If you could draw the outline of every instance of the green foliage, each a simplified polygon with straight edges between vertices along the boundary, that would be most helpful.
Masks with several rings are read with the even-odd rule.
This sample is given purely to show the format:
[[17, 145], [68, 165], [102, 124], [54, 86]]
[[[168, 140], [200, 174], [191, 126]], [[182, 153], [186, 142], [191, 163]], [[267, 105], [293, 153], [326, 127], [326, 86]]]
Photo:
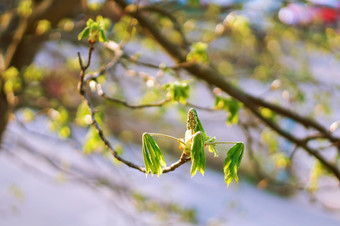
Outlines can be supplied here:
[[146, 175], [148, 175], [148, 173], [155, 174], [159, 176], [162, 174], [162, 166], [166, 168], [166, 165], [164, 157], [157, 144], [150, 134], [144, 132], [142, 140], [143, 148], [142, 146], [144, 162], [145, 163]]
[[18, 15], [19, 15], [23, 17], [27, 17], [31, 15], [33, 10], [32, 7], [32, 0], [21, 0], [19, 3], [17, 10]]
[[198, 132], [202, 133], [204, 142], [208, 140], [209, 138], [206, 134], [200, 121], [196, 110], [192, 108], [190, 108], [188, 112], [187, 121], [187, 130], [185, 134], [185, 152], [188, 152], [188, 150], [192, 151], [191, 145], [193, 141], [192, 140], [194, 137]]
[[19, 71], [13, 66], [9, 68], [3, 73], [4, 83], [4, 90], [6, 94], [7, 94], [20, 91], [22, 87], [21, 80], [19, 76]]
[[83, 145], [83, 150], [85, 154], [90, 154], [95, 151], [101, 152], [104, 148], [105, 147], [103, 142], [100, 137], [95, 127], [90, 127], [87, 133], [85, 138], [85, 142]]
[[276, 119], [276, 114], [274, 112], [267, 108], [261, 108], [260, 111], [261, 114], [268, 119], [272, 121], [275, 121]]
[[[192, 47], [186, 59], [189, 62], [210, 63], [222, 73], [231, 85], [241, 81], [266, 82], [265, 87], [274, 79], [282, 82], [281, 86], [271, 90], [265, 89], [256, 96], [271, 103], [280, 105], [298, 113], [315, 117], [331, 113], [336, 107], [332, 101], [338, 89], [323, 83], [322, 70], [318, 70], [323, 58], [328, 58], [331, 66], [339, 61], [340, 37], [335, 24], [311, 21], [293, 25], [286, 25], [279, 20], [279, 7], [265, 15], [265, 25], [259, 21], [251, 21], [243, 10], [247, 10], [243, 0], [231, 5], [227, 11], [221, 6], [208, 1], [198, 10], [189, 6], [200, 6], [200, 0], [186, 0], [186, 7], [175, 11], [176, 3], [156, 5], [172, 12]], [[79, 103], [79, 95], [71, 95], [77, 85], [72, 84], [73, 90], [64, 85], [73, 83], [77, 78], [73, 70], [79, 71], [79, 62], [77, 57], [64, 64], [50, 64], [49, 58], [44, 60], [46, 68], [53, 65], [54, 78], [49, 80], [43, 74], [42, 70], [33, 65], [19, 67], [30, 60], [24, 57], [33, 57], [35, 53], [40, 50], [33, 48], [30, 54], [25, 54], [25, 48], [8, 48], [16, 52], [4, 51], [0, 55], [0, 67], [11, 62], [18, 67], [4, 68], [2, 85], [9, 102], [20, 104], [11, 106], [15, 110], [21, 108], [25, 121], [33, 121], [35, 112], [42, 112], [51, 107], [56, 108], [48, 112], [50, 128], [59, 133], [60, 137], [68, 137], [70, 133], [70, 120], [68, 114], [74, 115], [74, 103]], [[69, 14], [70, 19], [54, 20], [53, 24], [58, 24], [59, 29], [44, 38], [35, 36], [46, 34], [52, 28], [50, 22], [36, 16], [34, 7], [39, 5], [40, 1], [26, 0], [17, 0], [10, 4], [10, 8], [4, 10], [1, 16], [1, 31], [14, 26], [12, 31], [17, 31], [16, 23], [23, 19], [27, 19], [29, 31], [19, 29], [18, 36], [7, 39], [13, 44], [28, 43], [35, 40], [39, 42], [47, 41], [58, 46], [73, 45], [65, 35], [60, 35], [60, 31], [71, 31], [80, 25], [79, 16]], [[114, 37], [128, 55], [134, 56], [138, 52], [143, 54], [151, 49], [159, 51], [157, 39], [140, 26], [136, 26], [139, 22], [132, 15], [137, 9], [136, 4], [131, 4], [130, 10], [123, 12], [119, 10], [118, 15], [110, 15], [111, 18], [120, 18], [114, 25]], [[184, 149], [186, 153], [194, 156], [193, 161], [197, 153], [204, 154], [204, 146], [217, 157], [216, 138], [207, 136], [195, 110], [197, 126], [191, 130], [186, 131]], [[279, 137], [275, 131], [265, 128], [261, 134], [260, 146], [269, 149], [269, 155], [264, 164], [274, 165], [278, 168], [285, 168], [289, 162], [286, 156], [279, 151]], [[103, 86], [108, 95], [121, 98], [123, 88], [114, 90], [109, 84], [109, 80], [117, 86], [128, 83], [119, 81], [123, 70], [144, 70], [143, 65], [135, 65], [124, 54], [115, 67], [110, 67], [111, 76], [118, 70], [113, 80], [108, 75], [108, 81]], [[108, 40], [107, 33], [110, 21], [101, 17], [88, 20], [84, 29], [79, 35], [79, 39], [87, 39], [92, 42], [103, 42]], [[179, 35], [176, 24], [161, 13], [145, 10], [142, 16], [147, 16], [154, 22], [153, 26], [160, 31], [160, 35], [164, 36], [173, 43], [181, 42], [182, 38], [172, 38]], [[237, 124], [242, 106], [236, 99], [218, 96], [215, 100], [215, 108], [227, 111], [227, 124]], [[186, 82], [174, 82], [164, 86], [168, 97], [175, 101], [186, 104], [190, 94], [198, 92]], [[174, 61], [179, 63], [174, 71], [172, 67], [159, 67], [163, 75], [154, 77], [161, 82], [169, 81], [168, 74], [182, 76], [187, 68], [182, 58]], [[91, 115], [85, 103], [79, 106], [75, 119], [78, 125], [87, 126], [92, 123]], [[100, 149], [103, 145], [95, 129], [91, 129], [88, 134], [87, 152]], [[158, 102], [161, 91], [156, 87], [147, 90], [136, 98], [143, 97], [142, 103]], [[316, 190], [318, 178], [325, 173], [318, 161], [310, 174], [310, 190]], [[110, 52], [100, 48], [95, 51], [99, 59], [93, 59], [97, 65], [107, 64]], [[106, 9], [100, 9], [104, 2], [88, 3], [89, 16], [104, 13]], [[261, 115], [273, 122], [279, 118], [272, 109], [257, 107]], [[102, 106], [105, 111], [112, 112], [108, 101], [99, 101], [96, 96], [91, 96], [95, 106]], [[55, 48], [50, 56], [58, 58], [56, 62], [62, 62], [62, 48]], [[309, 140], [307, 144], [320, 149], [327, 143]], [[66, 103], [67, 109], [60, 109], [52, 104], [53, 99]], [[158, 70], [157, 63], [164, 60], [151, 58], [149, 63], [155, 66], [154, 71]], [[251, 131], [255, 131], [258, 122], [249, 119]], [[183, 42], [176, 47], [183, 52], [187, 51]], [[240, 83], [240, 88], [251, 94], [252, 90]], [[279, 120], [277, 124], [285, 130], [285, 121]], [[280, 1], [281, 7], [289, 5], [289, 1]], [[203, 135], [204, 144], [202, 149], [201, 135], [194, 136], [195, 132]], [[60, 73], [67, 75], [66, 79], [59, 77]], [[166, 111], [167, 107], [160, 107], [160, 111]], [[13, 21], [16, 17], [13, 13], [22, 18]], [[331, 156], [326, 160], [333, 164]], [[329, 99], [321, 98], [328, 93]], [[10, 37], [13, 32], [3, 35]], [[133, 43], [128, 43], [133, 35]], [[262, 169], [273, 168], [266, 165]], [[4, 47], [9, 46], [5, 39]], [[245, 124], [247, 115], [243, 115]], [[114, 127], [114, 122], [110, 122], [110, 126]], [[17, 56], [23, 57], [18, 62]], [[136, 115], [144, 110], [137, 110]], [[320, 63], [311, 66], [315, 61]], [[301, 1], [302, 5], [308, 1]], [[102, 75], [99, 79], [106, 78]], [[100, 123], [104, 124], [101, 118]], [[30, 110], [27, 106], [35, 110]]]
[[203, 132], [198, 131], [194, 136], [191, 148], [191, 159], [192, 163], [191, 168], [191, 175], [192, 177], [196, 174], [197, 170], [203, 175], [204, 175], [205, 167], [205, 162], [204, 143], [204, 136]]
[[69, 112], [63, 107], [61, 106], [57, 109], [52, 109], [54, 108], [49, 109], [48, 113], [49, 119], [48, 123], [49, 125], [50, 130], [59, 132], [58, 133], [59, 137], [65, 139], [69, 137], [71, 133], [70, 129], [68, 125], [69, 116]]
[[[83, 149], [85, 154], [90, 154], [95, 151], [98, 152], [103, 152], [105, 149], [105, 145], [102, 140], [97, 130], [94, 126], [91, 126], [87, 133], [85, 142], [83, 145]], [[84, 126], [87, 125], [91, 124], [93, 122], [90, 113], [90, 111], [85, 102], [84, 102], [79, 106], [76, 117], [76, 122], [79, 123]], [[107, 129], [104, 123], [104, 116], [102, 111], [98, 111], [96, 115], [95, 114], [95, 119], [100, 126], [104, 134]]]
[[191, 49], [187, 56], [187, 61], [192, 61], [200, 63], [207, 63], [209, 62], [208, 53], [207, 51], [208, 45], [205, 43], [202, 42], [192, 43]]
[[188, 2], [190, 6], [195, 7], [195, 6], [199, 6], [200, 2], [200, 0], [187, 0], [187, 2]]
[[39, 36], [40, 35], [44, 34], [51, 29], [51, 22], [47, 20], [41, 20], [37, 22], [39, 23], [38, 24], [36, 28], [36, 32]]
[[[216, 142], [216, 138], [207, 136], [200, 121], [196, 110], [190, 107], [187, 117], [187, 128], [184, 139], [180, 139], [161, 134], [154, 134], [143, 133], [143, 154], [146, 170], [146, 175], [150, 172], [159, 175], [162, 173], [162, 164], [164, 160], [163, 156], [160, 151], [158, 146], [151, 136], [161, 136], [174, 139], [181, 143], [180, 147], [186, 155], [190, 154], [191, 160], [191, 170], [190, 172], [192, 177], [196, 175], [197, 171], [204, 175], [206, 162], [205, 151], [205, 147], [209, 146], [209, 152], [214, 153], [214, 157], [217, 157], [216, 144], [228, 144], [231, 142]], [[236, 143], [229, 151], [224, 166], [224, 170], [226, 182], [229, 185], [233, 178], [238, 182], [237, 171], [241, 162], [244, 150], [244, 143]]]
[[227, 98], [219, 96], [216, 96], [215, 99], [215, 108], [218, 109], [222, 109], [228, 112], [228, 114], [227, 121], [228, 125], [233, 124], [237, 124], [238, 120], [238, 114], [239, 110], [241, 107], [242, 106], [241, 103], [232, 98]]
[[238, 177], [237, 172], [241, 162], [243, 156], [244, 150], [244, 144], [242, 143], [237, 143], [229, 150], [226, 158], [224, 162], [224, 167], [225, 182], [227, 183], [228, 187], [229, 185], [233, 179], [237, 182], [238, 182]]
[[23, 75], [24, 80], [26, 83], [33, 82], [37, 81], [37, 82], [42, 80], [43, 78], [43, 72], [40, 68], [36, 67], [33, 63], [26, 68], [25, 69]]
[[110, 20], [101, 16], [97, 16], [96, 21], [91, 20], [93, 19], [88, 19], [86, 26], [83, 30], [78, 36], [78, 38], [79, 40], [89, 38], [87, 39], [91, 42], [95, 42], [97, 41], [102, 42], [106, 42], [109, 40], [108, 39], [105, 33], [106, 33], [106, 31], [110, 25]]
[[91, 124], [92, 122], [91, 113], [86, 103], [86, 102], [83, 101], [78, 107], [78, 109], [76, 115], [75, 121], [78, 125], [82, 126], [86, 126]]
[[[217, 151], [216, 148], [216, 144], [210, 144], [208, 147], [209, 152], [214, 153], [214, 157], [218, 157]], [[205, 142], [209, 143], [213, 143], [216, 142], [216, 137], [212, 137], [210, 138]]]
[[[116, 41], [117, 40], [122, 40], [126, 38], [128, 36], [131, 38], [135, 36], [136, 30], [135, 26], [131, 27], [133, 21], [136, 21], [131, 18], [132, 17], [125, 15], [127, 16], [122, 16], [119, 21], [114, 24], [114, 28], [113, 29]], [[149, 47], [147, 43], [148, 42], [152, 42], [155, 46], [155, 42], [150, 38], [145, 38], [143, 41], [143, 47], [145, 44]]]
[[177, 101], [181, 103], [186, 104], [189, 97], [190, 89], [190, 85], [189, 87], [188, 81], [182, 81], [180, 82], [176, 81], [174, 82], [168, 83], [163, 86], [163, 90], [164, 88], [167, 92], [166, 96], [174, 101]]

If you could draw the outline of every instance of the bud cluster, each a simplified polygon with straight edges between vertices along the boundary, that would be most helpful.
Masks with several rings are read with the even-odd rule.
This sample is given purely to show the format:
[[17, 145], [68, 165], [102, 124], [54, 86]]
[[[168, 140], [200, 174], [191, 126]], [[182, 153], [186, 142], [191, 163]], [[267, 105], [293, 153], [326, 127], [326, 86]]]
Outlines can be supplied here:
[[187, 123], [187, 129], [190, 130], [195, 130], [197, 126], [198, 122], [197, 121], [197, 117], [195, 112], [191, 107], [191, 110], [190, 108], [188, 112]]

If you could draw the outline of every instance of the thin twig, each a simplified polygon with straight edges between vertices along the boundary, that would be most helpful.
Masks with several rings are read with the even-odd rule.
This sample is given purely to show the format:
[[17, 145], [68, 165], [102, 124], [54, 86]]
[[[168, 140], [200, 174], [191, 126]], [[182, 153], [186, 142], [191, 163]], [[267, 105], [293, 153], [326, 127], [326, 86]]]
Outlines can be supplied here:
[[98, 94], [104, 98], [110, 101], [120, 104], [124, 105], [126, 107], [134, 109], [144, 108], [153, 107], [160, 107], [170, 102], [171, 100], [170, 98], [159, 101], [160, 102], [145, 104], [135, 105], [131, 104], [124, 100], [112, 97], [107, 96], [103, 91], [98, 91]]
[[101, 128], [95, 117], [96, 112], [95, 111], [94, 107], [90, 101], [90, 100], [85, 90], [85, 83], [84, 76], [86, 71], [90, 64], [91, 60], [91, 56], [94, 49], [94, 43], [90, 42], [90, 45], [88, 55], [88, 61], [86, 65], [84, 66], [79, 52], [78, 51], [79, 63], [81, 68], [79, 86], [78, 84], [79, 91], [81, 95], [84, 99], [89, 109], [90, 109], [92, 121], [93, 126], [95, 127], [101, 139], [104, 143], [105, 145], [114, 157], [119, 161], [127, 165], [132, 168], [134, 168], [142, 172], [145, 172], [145, 168], [137, 165], [131, 162], [126, 160], [120, 156], [116, 150], [114, 149], [109, 141], [105, 136], [102, 129]]
[[151, 68], [155, 69], [166, 70], [166, 69], [177, 70], [185, 68], [193, 65], [196, 62], [190, 61], [191, 62], [186, 62], [178, 63], [172, 66], [158, 65], [142, 61], [139, 60], [131, 56], [130, 56], [126, 53], [124, 53], [123, 58], [131, 62], [131, 63], [135, 63], [135, 64]]
[[230, 144], [234, 145], [238, 143], [236, 142], [206, 142], [203, 144], [208, 145], [221, 145], [225, 144], [230, 145]]
[[[98, 122], [95, 117], [96, 112], [93, 105], [90, 100], [86, 92], [85, 85], [86, 85], [85, 76], [86, 71], [90, 65], [91, 61], [91, 57], [94, 49], [94, 42], [90, 42], [88, 54], [88, 60], [85, 66], [83, 62], [80, 53], [78, 52], [79, 63], [81, 68], [80, 75], [80, 80], [78, 84], [78, 89], [80, 94], [85, 101], [91, 113], [92, 125], [95, 127], [100, 138], [104, 143], [106, 147], [110, 152], [114, 158], [128, 166], [144, 173], [146, 172], [145, 167], [138, 166], [134, 163], [127, 160], [120, 156], [116, 150], [113, 147], [110, 142], [106, 137]], [[163, 168], [163, 173], [165, 173], [173, 171], [177, 168], [185, 163], [191, 159], [183, 152], [183, 153], [179, 160], [171, 165], [170, 167]], [[122, 105], [124, 102], [127, 106], [127, 102], [121, 101]]]
[[215, 112], [213, 111], [218, 111], [218, 109], [216, 109], [208, 107], [199, 106], [190, 102], [187, 102], [185, 105], [189, 107], [190, 107], [201, 110]]
[[173, 171], [185, 163], [191, 160], [191, 157], [187, 154], [183, 152], [179, 160], [168, 167], [164, 168], [163, 169], [163, 173], [167, 173]]
[[165, 137], [171, 139], [172, 139], [185, 145], [185, 143], [181, 140], [180, 139], [169, 135], [157, 133], [147, 133], [152, 136]]

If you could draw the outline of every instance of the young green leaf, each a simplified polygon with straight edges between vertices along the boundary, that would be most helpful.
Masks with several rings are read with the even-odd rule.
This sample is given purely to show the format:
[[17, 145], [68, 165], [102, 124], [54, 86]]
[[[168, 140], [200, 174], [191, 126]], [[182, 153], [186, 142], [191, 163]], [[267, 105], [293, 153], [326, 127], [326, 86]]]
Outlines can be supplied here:
[[86, 26], [89, 27], [90, 27], [95, 23], [91, 18], [89, 19], [88, 19], [87, 23], [86, 21]]
[[243, 156], [244, 150], [244, 144], [242, 143], [237, 143], [229, 150], [226, 158], [224, 163], [224, 167], [225, 181], [227, 183], [228, 187], [229, 185], [233, 179], [237, 182], [238, 182], [238, 180], [237, 171], [239, 167]]
[[192, 43], [191, 49], [187, 56], [187, 61], [192, 61], [202, 63], [207, 63], [209, 62], [207, 48], [208, 48], [208, 44], [202, 42]]
[[78, 35], [78, 40], [85, 39], [89, 37], [90, 29], [91, 28], [87, 27], [85, 28], [84, 28], [82, 32]]
[[167, 92], [166, 96], [169, 98], [173, 99], [171, 100], [177, 101], [181, 103], [186, 104], [186, 100], [189, 98], [190, 88], [188, 81], [182, 81], [180, 82], [176, 81], [164, 85], [163, 87]]
[[99, 37], [99, 41], [101, 42], [105, 42], [109, 41], [103, 29], [100, 29]]
[[[209, 152], [214, 153], [214, 157], [217, 157], [218, 156], [215, 146], [217, 145], [215, 144], [209, 144], [208, 148]], [[208, 137], [208, 141], [207, 139], [206, 142], [211, 143], [215, 142], [216, 141], [216, 137]]]
[[205, 167], [205, 162], [204, 143], [204, 135], [203, 133], [199, 131], [194, 136], [191, 149], [191, 159], [192, 163], [191, 168], [191, 175], [192, 177], [196, 174], [197, 170], [203, 175], [204, 175]]
[[163, 154], [161, 152], [156, 142], [150, 134], [146, 133], [144, 133], [142, 138], [143, 148], [143, 154], [146, 172], [146, 176], [148, 173], [155, 174], [157, 174], [159, 177], [161, 173], [162, 175], [162, 167], [166, 167], [166, 165]]
[[87, 38], [92, 42], [100, 41], [101, 42], [107, 42], [108, 40], [106, 35], [105, 32], [110, 25], [110, 21], [108, 19], [104, 18], [101, 16], [97, 16], [96, 21], [94, 21], [91, 19], [88, 20], [86, 24], [86, 26], [83, 30], [78, 36], [78, 38], [79, 40]]
[[232, 98], [227, 98], [219, 96], [218, 95], [215, 99], [215, 108], [218, 109], [223, 109], [228, 112], [227, 122], [229, 125], [232, 124], [236, 124], [238, 121], [238, 112], [241, 107], [241, 104], [237, 101]]

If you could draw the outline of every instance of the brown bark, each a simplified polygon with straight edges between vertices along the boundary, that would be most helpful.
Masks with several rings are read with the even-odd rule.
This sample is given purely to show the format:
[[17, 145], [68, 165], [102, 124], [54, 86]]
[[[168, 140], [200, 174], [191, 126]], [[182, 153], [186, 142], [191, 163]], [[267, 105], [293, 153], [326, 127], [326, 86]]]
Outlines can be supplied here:
[[5, 93], [4, 93], [2, 85], [1, 84], [0, 91], [0, 141], [1, 143], [3, 133], [5, 130], [7, 125], [8, 119], [8, 113], [9, 107]]

